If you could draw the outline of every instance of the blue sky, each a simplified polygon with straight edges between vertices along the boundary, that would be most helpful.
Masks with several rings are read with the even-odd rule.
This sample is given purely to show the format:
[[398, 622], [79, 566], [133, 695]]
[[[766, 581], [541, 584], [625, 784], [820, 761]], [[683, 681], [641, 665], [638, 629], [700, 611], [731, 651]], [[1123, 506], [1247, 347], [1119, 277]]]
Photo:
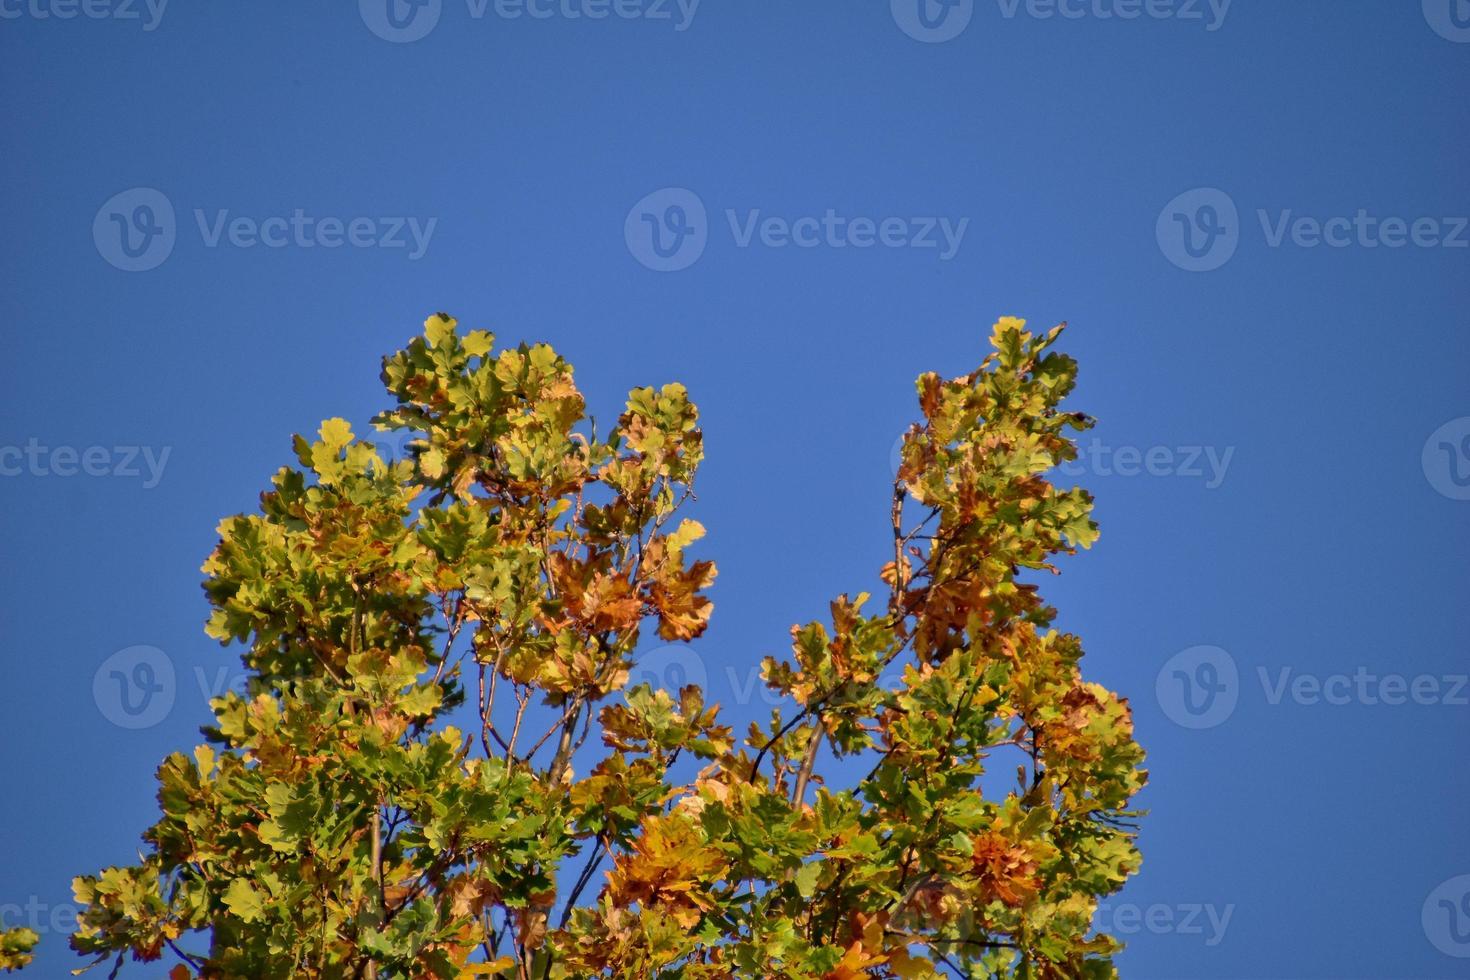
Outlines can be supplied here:
[[[703, 410], [709, 456], [694, 513], [711, 531], [700, 552], [720, 563], [714, 625], [687, 661], [737, 721], [769, 710], [750, 679], [762, 655], [785, 652], [789, 624], [822, 616], [831, 595], [867, 586], [881, 561], [893, 442], [914, 414], [913, 376], [972, 368], [997, 315], [1073, 323], [1064, 345], [1083, 365], [1074, 407], [1100, 418], [1074, 478], [1096, 492], [1103, 539], [1045, 586], [1066, 627], [1085, 637], [1088, 675], [1130, 696], [1152, 771], [1142, 873], [1104, 914], [1128, 945], [1122, 975], [1141, 978], [1449, 978], [1470, 976], [1466, 552], [1470, 539], [1469, 192], [1470, 5], [1461, 0], [1198, 0], [927, 1], [541, 0], [192, 5], [120, 0], [0, 0], [0, 260], [4, 260], [0, 510], [3, 515], [4, 788], [0, 915], [44, 933], [38, 976], [63, 976], [70, 876], [129, 860], [154, 812], [152, 770], [166, 753], [193, 745], [210, 694], [235, 681], [236, 658], [203, 637], [199, 571], [221, 516], [250, 508], [297, 433], [339, 414], [362, 426], [384, 403], [377, 363], [441, 308], [508, 341], [548, 340], [571, 359], [593, 411], [611, 419], [630, 386], [683, 380]], [[111, 671], [166, 689], [148, 704], [120, 699]], [[648, 670], [670, 659], [651, 644]]]

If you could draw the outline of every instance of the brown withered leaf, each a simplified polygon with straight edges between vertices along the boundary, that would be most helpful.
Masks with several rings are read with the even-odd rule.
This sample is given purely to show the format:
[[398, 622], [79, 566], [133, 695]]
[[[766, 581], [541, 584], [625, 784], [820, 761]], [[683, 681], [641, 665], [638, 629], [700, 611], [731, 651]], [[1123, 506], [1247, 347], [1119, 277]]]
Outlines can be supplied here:
[[666, 640], [690, 640], [702, 634], [707, 627], [713, 608], [712, 601], [698, 592], [713, 583], [717, 573], [713, 561], [697, 561], [687, 570], [670, 569], [666, 566], [650, 588], [650, 599], [659, 616], [658, 634]]

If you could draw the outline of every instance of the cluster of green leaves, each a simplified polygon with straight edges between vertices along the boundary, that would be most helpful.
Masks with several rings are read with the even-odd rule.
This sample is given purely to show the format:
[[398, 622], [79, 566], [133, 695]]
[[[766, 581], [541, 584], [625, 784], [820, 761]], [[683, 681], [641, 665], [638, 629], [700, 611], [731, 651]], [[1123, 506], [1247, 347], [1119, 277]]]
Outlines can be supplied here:
[[29, 964], [33, 958], [33, 951], [39, 940], [39, 935], [29, 928], [19, 927], [10, 929], [0, 929], [0, 968], [8, 972], [16, 971]]
[[[411, 435], [409, 459], [385, 460], [338, 418], [295, 445], [300, 466], [279, 471], [257, 514], [229, 518], [205, 567], [211, 637], [243, 644], [249, 690], [215, 699], [207, 743], [159, 768], [160, 816], [138, 864], [77, 879], [77, 950], [107, 960], [176, 958], [171, 977], [652, 978], [1111, 977], [1117, 942], [1090, 929], [1097, 903], [1139, 867], [1128, 803], [1145, 778], [1126, 700], [1080, 678], [1078, 638], [1051, 628], [1054, 612], [1020, 576], [1096, 539], [1088, 494], [1047, 483], [1045, 472], [1076, 454], [1069, 435], [1091, 421], [1057, 408], [1074, 384], [1076, 365], [1012, 317], [996, 324], [991, 355], [967, 377], [918, 379], [922, 420], [906, 434], [891, 513], [892, 555], [881, 572], [887, 602], [844, 595], [832, 602], [830, 622], [793, 626], [791, 659], [765, 661], [764, 679], [789, 705], [737, 739], [698, 688], [626, 687], [643, 628], [670, 642], [696, 639], [709, 622], [714, 564], [686, 555], [704, 528], [675, 515], [690, 497], [703, 450], [697, 412], [681, 385], [636, 389], [605, 437], [590, 424], [570, 366], [546, 345], [504, 349], [440, 313], [382, 371], [396, 405], [373, 422]], [[858, 756], [864, 777], [829, 785], [818, 762]], [[606, 751], [586, 775], [573, 773], [571, 759], [595, 731]], [[680, 759], [699, 761], [693, 780], [672, 775]], [[474, 719], [466, 732], [448, 723], [451, 711]]]

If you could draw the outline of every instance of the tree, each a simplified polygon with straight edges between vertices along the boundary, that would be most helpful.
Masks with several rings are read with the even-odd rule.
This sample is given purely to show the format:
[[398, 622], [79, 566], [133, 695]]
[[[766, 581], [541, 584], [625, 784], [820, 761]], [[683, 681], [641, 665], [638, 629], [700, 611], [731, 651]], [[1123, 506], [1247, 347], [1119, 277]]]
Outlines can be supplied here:
[[[1074, 385], [1076, 362], [1050, 350], [1063, 328], [1036, 337], [1017, 318], [1000, 319], [981, 367], [952, 381], [927, 373], [916, 382], [923, 419], [907, 431], [887, 522], [893, 541], [876, 581], [886, 596], [839, 595], [828, 621], [793, 627], [790, 659], [765, 659], [763, 680], [789, 702], [738, 740], [697, 688], [625, 690], [645, 626], [670, 643], [697, 639], [710, 619], [714, 564], [690, 555], [705, 529], [684, 517], [703, 452], [697, 412], [682, 385], [635, 389], [606, 436], [588, 418], [569, 365], [545, 344], [494, 351], [492, 336], [436, 314], [406, 349], [384, 360], [382, 378], [397, 403], [373, 422], [412, 435], [408, 459], [386, 460], [339, 418], [294, 443], [300, 467], [280, 469], [255, 514], [227, 518], [205, 567], [210, 637], [242, 644], [250, 688], [215, 699], [206, 743], [158, 769], [160, 815], [138, 864], [75, 880], [82, 915], [72, 946], [100, 961], [176, 959], [170, 977], [682, 977], [1113, 977], [1114, 939], [1090, 933], [1098, 898], [1116, 891], [1139, 865], [1130, 799], [1146, 779], [1126, 700], [1079, 676], [1080, 640], [1051, 628], [1055, 613], [1023, 575], [1056, 571], [1051, 560], [1096, 540], [1088, 493], [1054, 487], [1042, 474], [1077, 454], [1069, 436], [1092, 420], [1057, 408]], [[585, 775], [570, 763], [595, 732], [606, 752]]]

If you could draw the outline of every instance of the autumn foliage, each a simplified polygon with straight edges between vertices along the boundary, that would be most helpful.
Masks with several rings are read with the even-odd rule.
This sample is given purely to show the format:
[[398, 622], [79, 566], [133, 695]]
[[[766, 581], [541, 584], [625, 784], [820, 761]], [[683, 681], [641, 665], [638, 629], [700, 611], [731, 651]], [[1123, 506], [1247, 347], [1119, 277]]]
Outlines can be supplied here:
[[76, 879], [83, 914], [72, 945], [98, 962], [162, 961], [173, 978], [360, 977], [648, 978], [1112, 977], [1116, 941], [1091, 929], [1098, 902], [1140, 867], [1129, 802], [1145, 778], [1126, 700], [1081, 678], [1079, 638], [1059, 631], [1034, 582], [1097, 535], [1088, 494], [1048, 483], [1046, 472], [1076, 455], [1070, 436], [1092, 422], [1058, 407], [1074, 385], [1076, 364], [1012, 317], [997, 323], [982, 366], [958, 379], [926, 374], [917, 383], [922, 420], [906, 433], [889, 513], [874, 515], [891, 539], [871, 571], [882, 595], [838, 595], [827, 620], [792, 627], [790, 656], [765, 659], [762, 677], [786, 704], [737, 738], [699, 688], [628, 687], [642, 640], [695, 641], [709, 624], [715, 564], [694, 554], [705, 528], [685, 516], [704, 449], [696, 410], [682, 385], [635, 389], [606, 433], [593, 426], [569, 364], [544, 344], [495, 350], [493, 338], [439, 313], [381, 372], [395, 404], [373, 422], [411, 437], [406, 459], [385, 459], [339, 418], [294, 443], [298, 464], [277, 472], [256, 513], [226, 518], [204, 569], [212, 638], [241, 645], [251, 687], [216, 699], [204, 744], [158, 769], [160, 814], [138, 863]]

